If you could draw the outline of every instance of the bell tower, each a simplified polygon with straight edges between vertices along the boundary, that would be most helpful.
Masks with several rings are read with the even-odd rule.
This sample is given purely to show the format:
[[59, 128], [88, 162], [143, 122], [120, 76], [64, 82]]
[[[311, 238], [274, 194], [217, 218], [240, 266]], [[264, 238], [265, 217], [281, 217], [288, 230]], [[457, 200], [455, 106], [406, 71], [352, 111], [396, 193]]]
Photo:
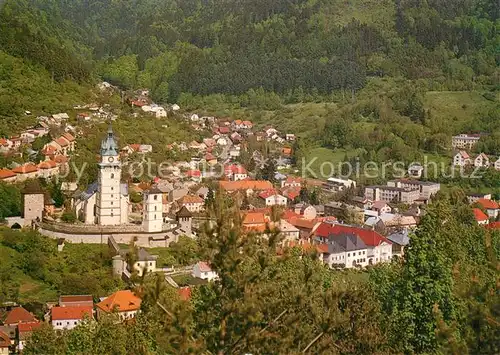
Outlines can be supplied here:
[[114, 133], [110, 124], [107, 133], [107, 137], [102, 141], [100, 154], [102, 159], [99, 164], [98, 183], [98, 187], [96, 199], [96, 223], [99, 225], [121, 225], [121, 165], [118, 146], [115, 140]]

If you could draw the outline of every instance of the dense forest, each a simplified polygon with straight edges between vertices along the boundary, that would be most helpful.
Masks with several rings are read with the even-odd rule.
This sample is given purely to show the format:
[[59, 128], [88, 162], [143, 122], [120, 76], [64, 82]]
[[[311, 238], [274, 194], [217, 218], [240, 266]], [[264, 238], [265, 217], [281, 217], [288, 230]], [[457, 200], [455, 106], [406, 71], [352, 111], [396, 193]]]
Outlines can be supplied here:
[[479, 85], [497, 85], [498, 44], [498, 4], [496, 0], [360, 0], [343, 1], [337, 0], [241, 1], [110, 0], [88, 1], [6, 0], [0, 15], [0, 49], [10, 55], [26, 59], [45, 68], [56, 82], [68, 79], [85, 82], [97, 75], [128, 88], [149, 87], [157, 101], [176, 100], [181, 93], [206, 94], [219, 93], [239, 95], [260, 87], [267, 91], [292, 96], [296, 90], [324, 94], [337, 90], [357, 90], [364, 86], [368, 77], [402, 76], [408, 79], [431, 79], [451, 90]]
[[[259, 126], [275, 124], [305, 139], [295, 150], [305, 157], [311, 149], [319, 146], [333, 150], [343, 148], [360, 153], [365, 160], [421, 160], [422, 153], [449, 155], [450, 135], [465, 132], [490, 132], [490, 136], [482, 138], [477, 150], [493, 155], [500, 154], [499, 50], [500, 46], [499, 9], [497, 0], [315, 0], [271, 1], [123, 0], [73, 1], [51, 0], [5, 0], [0, 11], [0, 135], [14, 132], [17, 123], [29, 124], [22, 112], [50, 113], [96, 99], [89, 88], [99, 80], [106, 80], [125, 89], [149, 88], [155, 101], [161, 103], [179, 103], [183, 108], [200, 110], [212, 114], [251, 119]], [[164, 145], [171, 141], [147, 141], [141, 142]]]
[[[498, 354], [500, 350], [500, 308], [498, 293], [498, 258], [500, 254], [500, 232], [477, 226], [462, 193], [447, 194], [441, 194], [429, 208], [402, 259], [395, 257], [391, 263], [372, 267], [367, 271], [352, 270], [332, 271], [322, 266], [315, 251], [298, 248], [276, 251], [280, 236], [272, 234], [266, 239], [242, 232], [239, 207], [218, 195], [210, 212], [217, 223], [203, 229], [198, 240], [200, 257], [209, 261], [220, 277], [217, 281], [194, 287], [189, 302], [180, 300], [176, 291], [158, 274], [136, 279], [134, 291], [142, 297], [142, 312], [135, 322], [117, 323], [111, 318], [77, 326], [73, 331], [58, 332], [46, 327], [35, 333], [24, 350], [24, 354], [203, 354], [241, 354], [245, 353], [296, 354]], [[19, 236], [15, 244], [22, 247], [25, 237]]]

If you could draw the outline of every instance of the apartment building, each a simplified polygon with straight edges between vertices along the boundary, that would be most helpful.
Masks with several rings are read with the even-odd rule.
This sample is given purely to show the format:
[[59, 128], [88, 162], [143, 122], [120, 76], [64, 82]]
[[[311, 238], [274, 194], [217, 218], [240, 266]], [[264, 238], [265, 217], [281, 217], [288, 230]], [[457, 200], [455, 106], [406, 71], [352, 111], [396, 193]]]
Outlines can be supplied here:
[[426, 181], [422, 181], [410, 179], [398, 179], [392, 180], [387, 182], [387, 186], [393, 187], [414, 189], [418, 189], [420, 194], [419, 199], [424, 200], [428, 200], [440, 190], [440, 184], [438, 183]]
[[420, 189], [413, 187], [402, 187], [386, 186], [378, 185], [376, 186], [369, 186], [365, 188], [365, 198], [375, 201], [393, 202], [396, 203], [412, 204], [420, 198]]
[[466, 149], [470, 150], [476, 145], [480, 138], [480, 134], [460, 134], [452, 137], [452, 147], [456, 149]]

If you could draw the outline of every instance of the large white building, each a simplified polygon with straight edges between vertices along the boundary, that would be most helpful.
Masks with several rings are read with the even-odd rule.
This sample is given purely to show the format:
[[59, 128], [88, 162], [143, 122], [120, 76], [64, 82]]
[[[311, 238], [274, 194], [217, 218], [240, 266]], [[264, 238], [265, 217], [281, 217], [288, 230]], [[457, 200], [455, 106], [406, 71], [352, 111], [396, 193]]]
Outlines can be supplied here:
[[129, 200], [128, 185], [121, 183], [121, 176], [122, 168], [120, 159], [118, 146], [116, 142], [112, 128], [110, 126], [107, 133], [107, 137], [102, 141], [100, 153], [101, 157], [99, 165], [98, 181], [88, 187], [86, 191], [81, 194], [75, 203], [75, 207], [78, 218], [87, 224], [110, 225], [119, 225], [128, 223]]
[[470, 150], [476, 145], [480, 138], [480, 134], [474, 134], [470, 135], [466, 134], [459, 134], [461, 135], [453, 136], [452, 139], [452, 147], [456, 149], [466, 149]]

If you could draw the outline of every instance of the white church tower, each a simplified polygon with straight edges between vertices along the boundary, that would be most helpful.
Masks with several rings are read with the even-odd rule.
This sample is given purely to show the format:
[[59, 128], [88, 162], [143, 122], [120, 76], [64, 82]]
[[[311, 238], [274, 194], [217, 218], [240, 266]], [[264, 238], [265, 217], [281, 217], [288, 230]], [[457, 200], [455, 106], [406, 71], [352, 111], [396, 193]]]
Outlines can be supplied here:
[[156, 232], [161, 232], [163, 225], [163, 208], [162, 193], [157, 187], [153, 186], [150, 190], [144, 191], [143, 200], [144, 204], [143, 213], [143, 225], [144, 231], [149, 233]]
[[111, 125], [110, 125], [107, 133], [107, 137], [101, 142], [101, 161], [99, 164], [98, 183], [98, 187], [96, 199], [96, 221], [98, 225], [118, 225], [122, 224], [122, 213], [121, 172], [121, 163], [119, 159], [119, 151]]

